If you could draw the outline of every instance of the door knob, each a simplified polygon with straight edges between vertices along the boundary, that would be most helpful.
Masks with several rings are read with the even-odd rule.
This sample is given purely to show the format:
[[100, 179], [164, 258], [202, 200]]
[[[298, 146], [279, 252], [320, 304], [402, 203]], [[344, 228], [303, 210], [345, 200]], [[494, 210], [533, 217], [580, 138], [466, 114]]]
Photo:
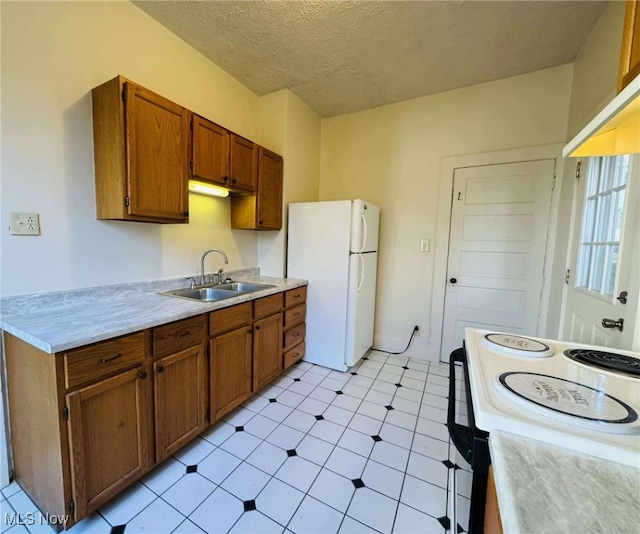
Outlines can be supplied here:
[[451, 284], [455, 284], [457, 283], [457, 279], [454, 277], [453, 277], [449, 280]]
[[620, 317], [617, 321], [612, 319], [604, 318], [602, 320], [602, 327], [605, 328], [616, 328], [620, 331], [623, 331], [624, 319]]

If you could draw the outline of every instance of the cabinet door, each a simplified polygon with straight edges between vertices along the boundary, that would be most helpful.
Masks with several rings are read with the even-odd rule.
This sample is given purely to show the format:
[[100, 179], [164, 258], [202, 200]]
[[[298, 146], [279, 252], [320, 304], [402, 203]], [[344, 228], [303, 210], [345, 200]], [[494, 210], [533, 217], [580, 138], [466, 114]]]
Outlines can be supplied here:
[[144, 473], [153, 463], [153, 428], [151, 398], [151, 378], [147, 367], [134, 369], [67, 395], [69, 439], [73, 495], [76, 508], [76, 517], [84, 517], [103, 504]]
[[198, 435], [206, 426], [206, 363], [203, 345], [198, 345], [158, 360], [153, 365], [154, 382], [156, 453], [156, 461], [159, 462]]
[[254, 192], [256, 188], [257, 162], [258, 156], [257, 146], [253, 142], [231, 133], [230, 136], [230, 184], [233, 188], [242, 190], [248, 192]]
[[257, 201], [257, 228], [264, 229], [281, 229], [282, 225], [282, 206], [283, 170], [282, 157], [260, 146], [259, 154], [258, 196]]
[[128, 159], [128, 209], [131, 215], [188, 221], [189, 136], [189, 112], [184, 108], [152, 92], [127, 81], [125, 85], [126, 133], [126, 140]]
[[626, 10], [623, 31], [621, 54], [618, 82], [618, 92], [622, 91], [628, 84], [640, 74], [640, 0], [627, 0]]
[[251, 395], [252, 359], [252, 335], [250, 326], [245, 326], [211, 339], [210, 344], [210, 392], [212, 420], [216, 420], [236, 407]]
[[225, 186], [229, 186], [229, 133], [224, 128], [197, 115], [192, 115], [192, 177]]
[[278, 313], [254, 323], [254, 360], [253, 381], [254, 391], [257, 391], [281, 373], [283, 367], [282, 350], [282, 336], [283, 328], [282, 313]]

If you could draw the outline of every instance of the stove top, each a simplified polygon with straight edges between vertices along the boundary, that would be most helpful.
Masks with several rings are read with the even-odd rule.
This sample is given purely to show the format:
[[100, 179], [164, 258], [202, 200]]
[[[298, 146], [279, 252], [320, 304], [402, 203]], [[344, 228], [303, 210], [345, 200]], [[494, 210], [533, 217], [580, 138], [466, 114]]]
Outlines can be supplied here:
[[633, 369], [640, 361], [640, 354], [628, 351], [604, 349], [599, 347], [485, 331], [468, 327], [465, 332], [471, 391], [476, 427], [487, 432], [499, 429], [580, 451], [591, 455], [640, 468], [640, 381], [638, 376], [594, 367], [565, 354], [599, 353], [606, 354], [608, 360], [630, 360]]
[[617, 353], [606, 352], [601, 350], [591, 349], [583, 349], [576, 348], [564, 350], [564, 355], [573, 360], [588, 366], [592, 366], [609, 372], [618, 373], [633, 377], [640, 378], [640, 358], [636, 358], [631, 356]]

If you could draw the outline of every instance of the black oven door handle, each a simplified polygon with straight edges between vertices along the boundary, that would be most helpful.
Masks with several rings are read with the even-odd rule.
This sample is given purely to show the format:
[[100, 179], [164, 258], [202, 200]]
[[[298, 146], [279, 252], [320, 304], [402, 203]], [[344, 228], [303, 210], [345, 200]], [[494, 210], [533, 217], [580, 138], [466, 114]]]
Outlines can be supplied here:
[[469, 464], [471, 464], [473, 449], [473, 432], [471, 428], [455, 422], [455, 414], [456, 400], [455, 395], [456, 391], [455, 384], [455, 363], [459, 362], [466, 366], [466, 356], [464, 348], [460, 348], [453, 351], [450, 356], [449, 369], [449, 393], [447, 419], [447, 425], [451, 440], [458, 451]]

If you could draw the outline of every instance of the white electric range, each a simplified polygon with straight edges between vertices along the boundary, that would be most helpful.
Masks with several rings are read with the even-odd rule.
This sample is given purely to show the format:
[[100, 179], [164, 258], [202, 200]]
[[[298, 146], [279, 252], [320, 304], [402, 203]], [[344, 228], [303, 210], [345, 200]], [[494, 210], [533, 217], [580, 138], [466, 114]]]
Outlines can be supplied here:
[[500, 429], [616, 462], [640, 468], [640, 353], [487, 331], [467, 327], [465, 331], [469, 380], [475, 427], [490, 434], [492, 430]]

